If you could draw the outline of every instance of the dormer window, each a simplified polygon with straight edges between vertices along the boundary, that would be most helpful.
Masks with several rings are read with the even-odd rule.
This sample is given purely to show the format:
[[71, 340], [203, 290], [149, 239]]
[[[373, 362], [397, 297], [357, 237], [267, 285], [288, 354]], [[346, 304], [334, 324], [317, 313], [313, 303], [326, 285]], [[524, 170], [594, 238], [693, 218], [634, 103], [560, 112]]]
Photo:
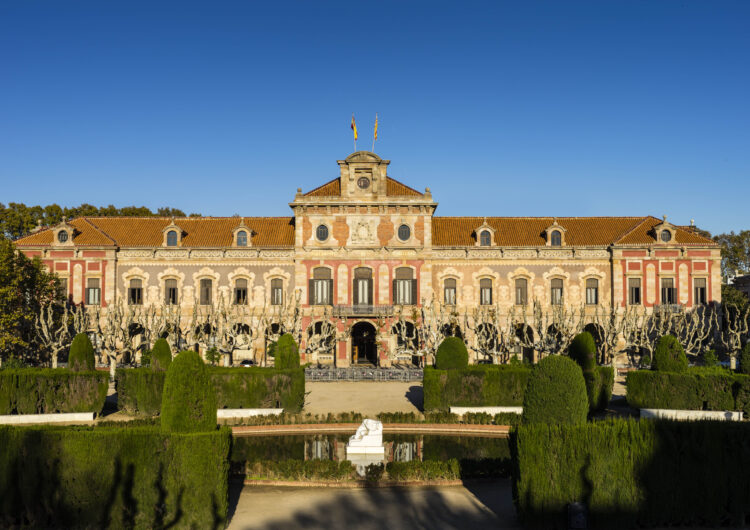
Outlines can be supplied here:
[[565, 235], [566, 229], [558, 223], [557, 218], [553, 218], [553, 223], [545, 229], [546, 237], [546, 246], [560, 247], [565, 245]]
[[484, 230], [480, 232], [480, 246], [491, 246], [491, 241], [492, 239], [491, 234], [488, 230]]
[[675, 229], [672, 224], [667, 221], [667, 217], [666, 214], [663, 218], [663, 221], [654, 226], [654, 230], [657, 243], [663, 243], [661, 244], [671, 243], [675, 242], [675, 236], [676, 234]]
[[662, 230], [660, 236], [660, 240], [665, 243], [666, 243], [670, 242], [672, 238], [672, 233], [668, 230]]
[[69, 237], [68, 233], [66, 230], [62, 230], [58, 232], [57, 237], [59, 243], [65, 243], [68, 241]]
[[173, 230], [170, 230], [167, 234], [167, 246], [170, 247], [176, 247], [178, 243], [178, 236], [177, 231]]
[[247, 232], [243, 230], [237, 232], [237, 246], [240, 247], [246, 247], [247, 245]]
[[551, 239], [551, 246], [561, 246], [562, 244], [562, 235], [560, 231], [559, 230], [555, 230], [551, 232], [550, 241]]

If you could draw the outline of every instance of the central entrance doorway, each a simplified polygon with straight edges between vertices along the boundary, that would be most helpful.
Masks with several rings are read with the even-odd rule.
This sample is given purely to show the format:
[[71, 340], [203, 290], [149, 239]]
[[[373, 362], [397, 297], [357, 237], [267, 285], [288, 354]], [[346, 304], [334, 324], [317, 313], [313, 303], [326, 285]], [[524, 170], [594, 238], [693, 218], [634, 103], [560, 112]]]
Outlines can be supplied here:
[[375, 327], [370, 322], [358, 322], [353, 326], [351, 335], [352, 339], [352, 364], [371, 364], [377, 367], [377, 356], [376, 333]]

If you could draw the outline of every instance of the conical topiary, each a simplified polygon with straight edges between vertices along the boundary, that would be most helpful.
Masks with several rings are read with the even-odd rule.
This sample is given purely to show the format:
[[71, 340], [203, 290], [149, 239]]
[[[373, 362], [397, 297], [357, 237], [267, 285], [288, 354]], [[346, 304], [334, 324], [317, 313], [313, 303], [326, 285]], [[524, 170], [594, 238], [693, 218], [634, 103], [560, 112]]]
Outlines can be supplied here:
[[596, 344], [592, 335], [585, 331], [575, 336], [568, 349], [570, 358], [574, 360], [581, 367], [584, 372], [594, 370], [596, 366]]
[[462, 339], [457, 337], [446, 337], [439, 345], [436, 353], [435, 364], [435, 368], [440, 370], [453, 369], [460, 369], [468, 367], [468, 351]]
[[277, 342], [275, 352], [275, 367], [279, 369], [284, 369], [299, 368], [300, 364], [300, 359], [298, 349], [296, 342], [291, 334], [287, 333], [282, 335]]
[[163, 390], [161, 408], [161, 428], [166, 431], [173, 432], [198, 432], [215, 430], [217, 423], [217, 401], [215, 391], [206, 367], [198, 353], [191, 351], [183, 351], [174, 358], [167, 371]]
[[687, 370], [688, 366], [688, 362], [683, 348], [676, 336], [666, 335], [659, 339], [655, 347], [652, 364], [652, 370], [671, 372], [683, 372]]
[[73, 371], [79, 371], [94, 370], [95, 366], [95, 355], [94, 348], [87, 334], [83, 333], [79, 333], [74, 338], [70, 347], [68, 359], [68, 368]]
[[161, 338], [156, 340], [151, 351], [151, 369], [154, 371], [167, 371], [172, 361], [172, 355], [171, 348], [166, 340]]
[[586, 423], [589, 407], [587, 393], [582, 370], [574, 361], [567, 357], [558, 355], [554, 355], [545, 358], [535, 367], [529, 377], [524, 395], [522, 419], [523, 423], [542, 423], [569, 424]]

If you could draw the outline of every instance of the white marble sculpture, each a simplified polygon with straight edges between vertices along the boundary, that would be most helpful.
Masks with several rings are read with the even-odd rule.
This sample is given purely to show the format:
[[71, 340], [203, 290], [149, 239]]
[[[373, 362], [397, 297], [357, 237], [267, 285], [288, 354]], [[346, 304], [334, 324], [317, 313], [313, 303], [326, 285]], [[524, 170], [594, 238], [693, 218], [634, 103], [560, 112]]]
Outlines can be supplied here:
[[384, 448], [382, 439], [383, 429], [382, 422], [371, 419], [365, 419], [357, 430], [353, 436], [351, 436], [347, 445], [347, 453], [372, 454], [384, 454]]

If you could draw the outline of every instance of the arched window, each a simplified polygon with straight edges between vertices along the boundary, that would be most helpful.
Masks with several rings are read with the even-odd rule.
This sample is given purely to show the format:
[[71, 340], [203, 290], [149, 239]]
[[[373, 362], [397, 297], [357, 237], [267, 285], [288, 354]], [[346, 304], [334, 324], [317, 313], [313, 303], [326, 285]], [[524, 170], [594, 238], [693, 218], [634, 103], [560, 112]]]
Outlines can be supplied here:
[[561, 305], [563, 298], [563, 280], [558, 278], [551, 280], [551, 305]]
[[483, 230], [480, 234], [480, 246], [491, 246], [491, 234], [489, 230]]
[[142, 305], [142, 279], [131, 279], [129, 283], [128, 294], [128, 301], [129, 305]]
[[484, 278], [480, 280], [480, 305], [492, 305], [492, 280], [488, 278]]
[[242, 247], [246, 247], [248, 242], [247, 239], [247, 232], [243, 230], [238, 232], [237, 233], [237, 246]]
[[310, 288], [310, 305], [332, 305], [332, 299], [333, 281], [331, 278], [331, 270], [326, 267], [318, 267], [313, 270], [313, 277], [310, 281], [309, 290]]
[[240, 278], [235, 281], [234, 298], [234, 303], [238, 305], [246, 305], [248, 300], [248, 284], [247, 279]]
[[562, 244], [562, 239], [561, 232], [557, 230], [555, 230], [551, 232], [551, 246], [561, 246]]
[[177, 236], [177, 232], [174, 230], [170, 230], [167, 234], [167, 246], [172, 247], [178, 246], [177, 245], [178, 240]]
[[515, 305], [527, 305], [528, 301], [527, 287], [528, 281], [524, 278], [520, 278], [515, 280]]
[[322, 224], [317, 227], [316, 232], [316, 238], [320, 241], [322, 242], [327, 240], [328, 239], [329, 231], [327, 226]]
[[283, 298], [284, 300], [283, 291], [283, 281], [277, 278], [271, 280], [271, 305], [283, 305]]
[[586, 305], [598, 305], [598, 280], [593, 278], [586, 279]]
[[456, 280], [452, 278], [444, 279], [444, 303], [448, 305], [456, 305], [456, 298], [457, 284]]
[[395, 276], [393, 282], [393, 301], [394, 305], [414, 305], [417, 297], [417, 290], [416, 281], [413, 277], [414, 273], [412, 269], [408, 267], [400, 267], [395, 270]]

